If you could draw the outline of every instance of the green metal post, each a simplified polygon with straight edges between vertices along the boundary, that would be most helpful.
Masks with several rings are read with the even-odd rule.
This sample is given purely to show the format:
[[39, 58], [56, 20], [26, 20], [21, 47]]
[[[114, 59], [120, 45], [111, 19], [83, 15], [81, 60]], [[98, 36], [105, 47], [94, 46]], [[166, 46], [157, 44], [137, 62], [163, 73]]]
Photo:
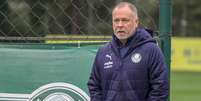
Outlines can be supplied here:
[[171, 13], [172, 15], [171, 9], [172, 11], [171, 4], [171, 0], [160, 0], [159, 11], [159, 30], [161, 42], [161, 47], [164, 54], [165, 58], [169, 71], [169, 78], [170, 76], [170, 65], [171, 59], [170, 61], [171, 57], [171, 35], [172, 31], [171, 26]]

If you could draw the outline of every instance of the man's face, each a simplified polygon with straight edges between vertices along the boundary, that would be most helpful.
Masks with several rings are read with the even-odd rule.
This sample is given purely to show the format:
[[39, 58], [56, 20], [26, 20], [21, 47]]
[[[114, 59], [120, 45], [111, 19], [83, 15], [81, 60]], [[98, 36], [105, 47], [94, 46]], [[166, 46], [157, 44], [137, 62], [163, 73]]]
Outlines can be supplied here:
[[131, 10], [131, 9], [126, 6], [125, 7], [115, 8], [112, 14], [113, 32], [114, 31], [115, 36], [122, 42], [126, 42], [128, 38], [132, 36], [133, 35], [135, 30], [138, 25], [138, 18]]

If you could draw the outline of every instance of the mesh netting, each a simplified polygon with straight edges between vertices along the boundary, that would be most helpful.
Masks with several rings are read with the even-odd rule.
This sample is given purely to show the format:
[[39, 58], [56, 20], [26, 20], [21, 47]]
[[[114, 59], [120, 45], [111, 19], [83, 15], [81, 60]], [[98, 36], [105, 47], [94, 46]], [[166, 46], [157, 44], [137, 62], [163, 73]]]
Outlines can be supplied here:
[[[152, 29], [157, 31], [158, 29], [157, 25], [158, 21], [158, 0], [0, 0], [0, 42], [7, 42], [11, 43], [16, 42], [21, 42], [25, 43], [30, 42], [45, 42], [51, 40], [59, 40], [57, 39], [66, 40], [72, 39], [77, 40], [76, 38], [67, 36], [72, 35], [77, 36], [83, 40], [95, 40], [90, 38], [90, 37], [99, 36], [109, 36], [113, 33], [111, 23], [111, 10], [115, 4], [121, 1], [129, 1], [136, 4], [140, 14], [141, 25]], [[66, 36], [69, 37], [65, 39], [60, 39]], [[105, 38], [104, 41], [109, 39]], [[89, 36], [89, 38], [85, 36]]]

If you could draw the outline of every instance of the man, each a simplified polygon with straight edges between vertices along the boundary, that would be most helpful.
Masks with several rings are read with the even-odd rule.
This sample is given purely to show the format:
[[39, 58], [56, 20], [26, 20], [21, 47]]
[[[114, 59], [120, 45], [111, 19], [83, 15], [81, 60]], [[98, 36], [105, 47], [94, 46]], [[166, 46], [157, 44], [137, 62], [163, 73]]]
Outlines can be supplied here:
[[169, 91], [168, 74], [167, 68], [164, 62], [164, 58], [162, 53], [160, 49], [157, 45], [155, 41], [151, 36], [149, 32], [142, 28], [139, 28], [138, 25], [139, 21], [136, 7], [132, 4], [127, 2], [122, 2], [115, 6], [112, 12], [112, 19], [114, 34], [111, 42], [108, 43], [99, 49], [96, 56], [90, 78], [89, 79], [88, 84], [91, 100], [92, 101], [166, 101], [168, 97]]

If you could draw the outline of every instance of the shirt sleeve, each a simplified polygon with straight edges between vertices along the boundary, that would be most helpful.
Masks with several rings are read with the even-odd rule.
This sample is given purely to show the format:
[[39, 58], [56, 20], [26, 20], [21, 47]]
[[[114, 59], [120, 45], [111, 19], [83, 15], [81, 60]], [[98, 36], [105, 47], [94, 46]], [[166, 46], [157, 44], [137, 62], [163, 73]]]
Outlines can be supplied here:
[[88, 83], [88, 87], [90, 95], [91, 101], [102, 101], [102, 94], [101, 83], [100, 74], [99, 67], [97, 62], [98, 54], [99, 56], [99, 51], [98, 51], [94, 62], [93, 65], [91, 73], [89, 79]]
[[167, 66], [166, 66], [163, 54], [161, 50], [158, 46], [156, 46], [152, 49], [150, 63], [149, 77], [150, 81], [149, 83], [150, 87], [150, 91], [148, 97], [148, 101], [167, 101], [169, 93], [169, 79]]

